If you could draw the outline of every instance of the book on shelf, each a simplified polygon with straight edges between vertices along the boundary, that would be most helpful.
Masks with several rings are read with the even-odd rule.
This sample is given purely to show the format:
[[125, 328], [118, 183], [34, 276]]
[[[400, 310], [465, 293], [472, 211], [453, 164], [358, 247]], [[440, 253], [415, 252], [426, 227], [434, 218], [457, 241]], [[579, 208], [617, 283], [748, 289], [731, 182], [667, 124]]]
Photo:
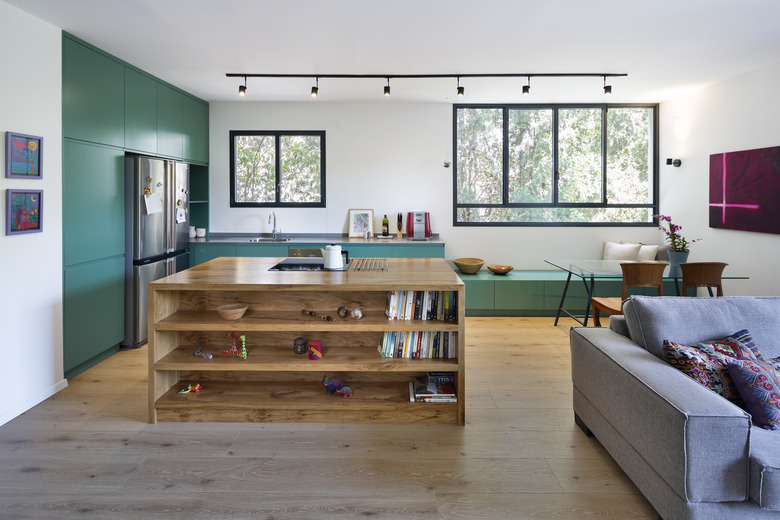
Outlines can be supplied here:
[[390, 320], [420, 320], [457, 321], [457, 291], [428, 291], [390, 290], [387, 295], [385, 310], [386, 317]]
[[381, 333], [377, 349], [382, 357], [388, 357], [414, 359], [452, 359], [457, 358], [457, 332], [453, 331], [386, 331]]
[[457, 397], [453, 382], [439, 382], [431, 381], [431, 376], [418, 376], [409, 382], [410, 394], [410, 402], [442, 403], [457, 402]]

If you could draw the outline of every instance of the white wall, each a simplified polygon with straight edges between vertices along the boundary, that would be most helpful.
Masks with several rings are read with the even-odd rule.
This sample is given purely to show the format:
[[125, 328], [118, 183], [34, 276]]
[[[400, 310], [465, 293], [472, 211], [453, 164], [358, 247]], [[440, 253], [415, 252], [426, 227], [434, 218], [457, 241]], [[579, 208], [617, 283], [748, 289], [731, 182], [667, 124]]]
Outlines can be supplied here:
[[5, 132], [10, 131], [43, 136], [42, 180], [6, 179], [4, 171], [0, 179], [2, 216], [5, 227], [6, 189], [43, 189], [43, 233], [6, 236], [4, 230], [0, 236], [0, 328], [0, 383], [3, 389], [0, 393], [0, 423], [1, 425], [68, 385], [63, 376], [62, 314], [62, 225], [61, 42], [61, 30], [0, 1], [0, 50], [0, 87], [0, 121], [3, 143], [0, 153], [0, 164], [5, 165]]
[[[376, 229], [385, 212], [394, 223], [393, 214], [421, 208], [431, 212], [432, 228], [446, 243], [445, 254], [447, 259], [476, 255], [490, 263], [509, 263], [520, 269], [546, 269], [545, 259], [599, 258], [606, 239], [664, 243], [664, 237], [656, 228], [584, 227], [514, 227], [510, 228], [454, 227], [452, 223], [452, 169], [443, 168], [442, 161], [451, 159], [451, 105], [382, 103], [360, 104], [322, 103], [320, 99], [298, 103], [248, 103], [241, 101], [210, 104], [211, 232], [269, 232], [268, 210], [229, 207], [229, 130], [325, 130], [327, 134], [327, 207], [319, 209], [276, 209], [283, 232], [344, 233], [348, 208], [374, 208]], [[750, 281], [726, 281], [726, 293], [734, 295], [780, 295], [780, 279], [767, 271], [768, 263], [780, 255], [780, 236], [709, 229], [707, 217], [708, 157], [717, 152], [780, 145], [780, 107], [773, 100], [774, 85], [780, 83], [780, 69], [763, 71], [706, 88], [684, 98], [664, 102], [660, 108], [661, 212], [673, 216], [677, 224], [683, 225], [687, 237], [705, 239], [693, 245], [690, 261], [720, 260], [730, 263], [730, 272], [749, 275]], [[683, 166], [679, 168], [664, 165], [666, 157], [682, 158]]]
[[327, 142], [327, 207], [319, 209], [277, 208], [278, 224], [284, 232], [345, 233], [348, 208], [373, 208], [375, 216], [375, 229], [381, 229], [381, 217], [387, 213], [392, 225], [398, 212], [422, 209], [431, 212], [432, 230], [446, 242], [445, 253], [447, 259], [476, 256], [485, 259], [486, 263], [513, 264], [516, 268], [535, 269], [550, 268], [544, 258], [600, 258], [604, 240], [634, 240], [654, 243], [662, 239], [655, 228], [584, 228], [514, 227], [510, 228], [456, 227], [452, 226], [452, 168], [443, 168], [443, 160], [452, 160], [452, 104], [404, 104], [380, 103], [364, 104], [322, 103], [318, 100], [301, 103], [211, 103], [210, 108], [210, 146], [211, 232], [268, 232], [272, 229], [267, 223], [268, 209], [229, 208], [229, 131], [254, 129], [325, 130]]
[[[780, 146], [780, 106], [774, 97], [780, 79], [780, 65], [761, 70], [710, 86], [689, 95], [661, 103], [661, 158], [672, 157], [682, 159], [682, 166], [678, 168], [664, 166], [661, 170], [660, 213], [672, 216], [677, 224], [683, 225], [686, 238], [702, 238], [703, 240], [692, 245], [690, 261], [718, 260], [728, 262], [731, 272], [749, 275], [750, 281], [726, 281], [724, 287], [726, 294], [765, 295], [780, 295], [780, 282], [775, 263], [780, 256], [780, 235], [709, 228], [709, 158], [711, 154], [776, 146]], [[776, 172], [776, 182], [780, 183], [780, 172]]]

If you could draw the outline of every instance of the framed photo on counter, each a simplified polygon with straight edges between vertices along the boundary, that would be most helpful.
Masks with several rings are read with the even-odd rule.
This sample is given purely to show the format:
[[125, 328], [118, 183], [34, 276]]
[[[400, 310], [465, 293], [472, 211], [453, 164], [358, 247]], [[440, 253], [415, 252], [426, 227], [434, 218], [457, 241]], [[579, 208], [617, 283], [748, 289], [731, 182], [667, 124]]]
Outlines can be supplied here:
[[348, 226], [348, 234], [349, 238], [364, 238], [367, 231], [371, 237], [373, 235], [373, 209], [349, 209]]

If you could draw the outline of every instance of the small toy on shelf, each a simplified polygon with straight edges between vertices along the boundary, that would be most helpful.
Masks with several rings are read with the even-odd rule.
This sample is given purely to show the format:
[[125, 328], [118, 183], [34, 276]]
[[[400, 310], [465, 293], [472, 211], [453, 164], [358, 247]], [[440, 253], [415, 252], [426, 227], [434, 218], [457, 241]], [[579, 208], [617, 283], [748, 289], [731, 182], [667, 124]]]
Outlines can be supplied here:
[[358, 320], [362, 318], [363, 316], [362, 310], [358, 307], [356, 307], [351, 311], [351, 315], [353, 319], [357, 319]]
[[241, 358], [242, 358], [243, 362], [247, 360], [246, 339], [245, 335], [241, 335], [240, 338], [242, 342], [242, 346], [241, 351], [236, 355]]
[[336, 393], [340, 394], [344, 397], [352, 397], [353, 394], [351, 388], [347, 386], [344, 386], [340, 389], [336, 389]]
[[295, 354], [303, 354], [307, 352], [308, 348], [308, 343], [306, 339], [302, 337], [297, 337], [294, 341], [294, 346], [293, 351], [294, 349]]
[[348, 314], [348, 309], [344, 306], [342, 306], [337, 309], [337, 315], [341, 318], [346, 318]]
[[238, 355], [238, 350], [236, 344], [236, 336], [235, 332], [232, 332], [231, 335], [232, 341], [232, 345], [230, 349], [223, 351], [223, 354]]
[[189, 384], [187, 388], [182, 390], [177, 393], [182, 394], [184, 394], [194, 392], [196, 393], [200, 391], [202, 387], [201, 386], [200, 384], [194, 384], [196, 385]]
[[343, 389], [343, 384], [342, 380], [338, 377], [327, 378], [327, 376], [323, 374], [322, 382], [326, 389], [326, 393], [331, 396], [334, 392], [338, 392]]
[[308, 342], [308, 355], [310, 360], [317, 360], [321, 359], [323, 355], [322, 346], [322, 342], [318, 340], [313, 340]]

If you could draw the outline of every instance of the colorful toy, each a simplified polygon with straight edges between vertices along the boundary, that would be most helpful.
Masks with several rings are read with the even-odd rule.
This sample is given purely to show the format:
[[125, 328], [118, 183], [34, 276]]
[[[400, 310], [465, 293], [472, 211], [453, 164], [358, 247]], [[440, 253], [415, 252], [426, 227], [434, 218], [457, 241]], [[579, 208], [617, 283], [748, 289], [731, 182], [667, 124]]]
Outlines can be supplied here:
[[308, 342], [308, 354], [310, 360], [317, 360], [321, 359], [323, 355], [322, 348], [322, 342], [318, 340], [313, 340]]
[[248, 360], [247, 359], [246, 340], [245, 335], [241, 335], [240, 338], [242, 342], [242, 347], [241, 351], [236, 355], [241, 358], [244, 361]]
[[227, 354], [234, 355], [238, 356], [238, 350], [236, 344], [236, 336], [235, 332], [232, 332], [231, 335], [232, 341], [232, 345], [230, 349], [223, 351], [223, 354]]
[[347, 386], [344, 386], [340, 389], [336, 389], [336, 393], [340, 394], [344, 397], [352, 397], [353, 394], [351, 388]]
[[194, 385], [190, 384], [187, 388], [182, 390], [177, 393], [182, 394], [184, 394], [194, 392], [196, 393], [200, 391], [202, 387], [201, 386], [200, 384], [196, 384]]
[[338, 377], [327, 378], [324, 374], [322, 380], [323, 385], [325, 385], [327, 394], [330, 395], [342, 389], [343, 388], [343, 384], [342, 380]]

